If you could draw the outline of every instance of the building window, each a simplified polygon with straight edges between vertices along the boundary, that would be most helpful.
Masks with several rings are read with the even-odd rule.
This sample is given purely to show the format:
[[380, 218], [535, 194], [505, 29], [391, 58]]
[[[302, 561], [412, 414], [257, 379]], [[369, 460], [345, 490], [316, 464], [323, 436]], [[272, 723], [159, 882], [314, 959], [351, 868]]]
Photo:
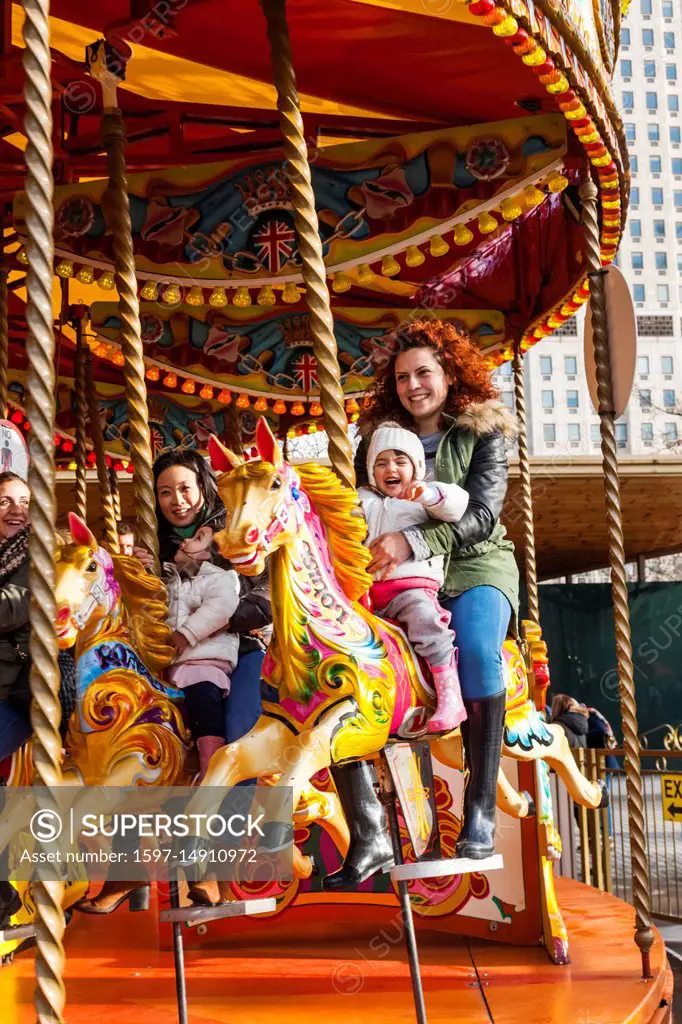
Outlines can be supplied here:
[[631, 206], [638, 206], [640, 201], [639, 196], [639, 188], [634, 186], [631, 190], [630, 198], [630, 202]]
[[669, 301], [669, 286], [666, 284], [657, 284], [657, 299], [659, 302], [666, 303]]
[[653, 441], [653, 424], [649, 422], [641, 423], [641, 439], [644, 441]]
[[630, 91], [628, 92], [622, 92], [622, 105], [624, 109], [631, 110], [634, 105], [634, 93]]
[[506, 391], [502, 393], [502, 401], [505, 406], [510, 409], [513, 409], [514, 405], [514, 395], [512, 391]]
[[566, 390], [566, 403], [568, 408], [579, 408], [579, 394], [577, 390]]
[[[672, 0], [663, 0], [662, 7], [662, 14], [664, 18], [673, 18], [673, 5]], [[622, 33], [621, 31], [621, 43], [622, 41]], [[629, 36], [629, 29], [628, 34]]]
[[627, 443], [628, 437], [628, 425], [625, 423], [615, 423], [615, 431], [616, 441], [622, 444]]
[[543, 439], [545, 443], [554, 443], [556, 440], [556, 428], [554, 424], [550, 423], [544, 423], [543, 426]]
[[673, 374], [674, 370], [674, 364], [672, 356], [661, 356], [661, 372], [664, 374]]
[[676, 237], [678, 240], [682, 240], [682, 222], [676, 222], [675, 228], [676, 230]]
[[499, 371], [502, 377], [511, 377], [513, 369], [511, 361], [506, 361], [508, 362], [503, 363]]
[[674, 175], [682, 175], [682, 158], [672, 158], [672, 171]]
[[682, 140], [682, 130], [679, 125], [670, 126], [669, 132], [670, 142], [674, 144], [679, 144]]
[[649, 29], [642, 29], [642, 42], [644, 46], [648, 46], [653, 47], [654, 43], [654, 35], [653, 30]]
[[673, 195], [675, 208], [678, 210], [682, 210], [682, 191], [674, 191]]
[[632, 61], [628, 59], [623, 59], [620, 61], [620, 65], [621, 77], [628, 78], [632, 76]]
[[554, 409], [554, 394], [553, 390], [542, 390], [541, 395], [542, 405], [543, 409]]
[[651, 0], [640, 0], [640, 7], [642, 15], [650, 16], [652, 13], [652, 4]]
[[654, 174], [660, 174], [662, 169], [662, 164], [660, 156], [651, 156], [649, 160], [650, 168], [650, 172]]
[[540, 370], [541, 374], [546, 375], [552, 375], [552, 356], [540, 356], [539, 362], [540, 366]]
[[645, 99], [646, 105], [647, 110], [653, 112], [657, 110], [658, 106], [658, 102], [657, 93], [652, 91], [648, 91], [645, 95]]
[[644, 60], [644, 74], [646, 78], [655, 78], [656, 74], [656, 66], [655, 61], [651, 60]]
[[653, 221], [653, 229], [654, 235], [656, 239], [660, 239], [665, 238], [665, 221], [663, 220], [657, 219]]
[[651, 200], [654, 205], [663, 205], [663, 189], [660, 187], [652, 187], [651, 192]]
[[629, 222], [630, 229], [630, 233], [631, 237], [636, 238], [641, 237], [641, 220], [637, 219], [630, 219]]
[[668, 31], [663, 33], [664, 47], [666, 49], [672, 50], [675, 49], [675, 33]]
[[675, 63], [666, 64], [666, 69], [665, 67], [667, 81], [672, 82], [677, 82], [677, 67]]
[[678, 433], [677, 424], [674, 422], [666, 422], [664, 427], [665, 433], [665, 438], [667, 442], [676, 442], [678, 437]]
[[590, 428], [590, 435], [592, 443], [599, 443], [601, 439], [600, 424], [592, 424]]
[[634, 143], [636, 140], [636, 129], [634, 123], [625, 123], [624, 126], [626, 141], [629, 143]]
[[641, 337], [674, 337], [673, 321], [673, 317], [669, 315], [660, 315], [656, 316], [640, 315], [636, 317], [637, 323], [637, 334]]
[[635, 154], [630, 157], [630, 168], [633, 175], [638, 173], [638, 158]]
[[667, 98], [667, 104], [669, 112], [679, 112], [679, 96], [675, 95], [669, 95]]
[[677, 269], [678, 273], [682, 274], [682, 254], [678, 254], [677, 257]]
[[642, 284], [635, 284], [633, 287], [633, 297], [635, 302], [643, 303], [645, 300], [645, 286]]
[[667, 270], [667, 254], [664, 252], [657, 252], [655, 255], [655, 265], [657, 270]]
[[651, 397], [651, 389], [640, 389], [639, 393], [640, 405], [641, 409], [650, 409], [652, 404]]
[[647, 129], [648, 137], [649, 142], [656, 143], [660, 142], [660, 128], [658, 123], [648, 123]]
[[640, 251], [633, 251], [631, 254], [631, 265], [633, 270], [642, 270], [644, 265], [643, 257], [643, 253]]
[[[621, 47], [625, 47], [630, 45], [630, 28], [621, 29], [620, 38]], [[669, 0], [669, 5], [671, 9], [671, 14], [668, 16], [672, 17], [672, 0]], [[664, 1], [664, 9], [666, 5]]]
[[650, 365], [648, 356], [637, 356], [637, 373], [646, 375], [649, 373], [649, 369]]
[[569, 442], [580, 442], [580, 424], [576, 423], [572, 423], [568, 425], [568, 438]]
[[577, 374], [577, 358], [574, 356], [564, 356], [564, 370], [567, 375], [573, 375]]
[[676, 404], [675, 399], [675, 391], [671, 389], [663, 389], [663, 404], [665, 409], [674, 409]]

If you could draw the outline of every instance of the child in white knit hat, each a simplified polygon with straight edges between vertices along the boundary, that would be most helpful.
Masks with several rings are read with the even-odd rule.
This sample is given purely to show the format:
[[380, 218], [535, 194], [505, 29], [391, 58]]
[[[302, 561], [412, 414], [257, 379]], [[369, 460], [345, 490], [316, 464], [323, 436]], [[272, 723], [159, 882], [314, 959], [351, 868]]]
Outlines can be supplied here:
[[[376, 580], [371, 589], [376, 615], [397, 621], [405, 630], [415, 650], [427, 662], [433, 678], [438, 700], [437, 708], [429, 722], [428, 732], [441, 733], [455, 729], [466, 716], [460, 690], [454, 643], [455, 635], [449, 627], [450, 615], [438, 602], [438, 593], [444, 582], [444, 556], [433, 556], [424, 562], [410, 559], [389, 571], [385, 577]], [[432, 518], [448, 522], [458, 521], [468, 506], [468, 492], [455, 484], [425, 483], [425, 459], [421, 441], [415, 433], [389, 421], [380, 425], [372, 435], [367, 453], [367, 471], [371, 488], [360, 488], [359, 495], [368, 525], [367, 545], [385, 533], [404, 530]]]

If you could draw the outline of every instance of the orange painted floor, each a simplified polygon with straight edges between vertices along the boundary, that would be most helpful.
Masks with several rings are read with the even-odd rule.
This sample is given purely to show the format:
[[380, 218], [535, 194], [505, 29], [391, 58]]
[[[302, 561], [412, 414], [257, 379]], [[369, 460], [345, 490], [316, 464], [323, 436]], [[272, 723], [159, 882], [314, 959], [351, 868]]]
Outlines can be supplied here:
[[[655, 980], [646, 984], [639, 978], [639, 955], [633, 942], [633, 909], [610, 896], [575, 882], [558, 879], [559, 896], [569, 930], [572, 964], [564, 968], [551, 965], [542, 949], [517, 948], [474, 940], [453, 939], [451, 944], [437, 943], [423, 920], [418, 922], [423, 979], [429, 1023], [490, 1024], [636, 1024], [661, 1020], [660, 999], [670, 997], [664, 947], [658, 934], [652, 953]], [[239, 949], [190, 952], [186, 957], [191, 1024], [290, 1024], [311, 1021], [315, 1024], [413, 1024], [414, 1018], [408, 969], [402, 945], [391, 933], [382, 940], [368, 931], [330, 942], [285, 947], [243, 946]], [[171, 953], [157, 950], [156, 914], [131, 914], [122, 908], [107, 921], [76, 915], [67, 932], [67, 1022], [71, 1024], [171, 1024], [177, 1021]], [[25, 953], [0, 972], [0, 1024], [33, 1024], [33, 954]], [[263, 921], [263, 935], [266, 942], [268, 922]]]

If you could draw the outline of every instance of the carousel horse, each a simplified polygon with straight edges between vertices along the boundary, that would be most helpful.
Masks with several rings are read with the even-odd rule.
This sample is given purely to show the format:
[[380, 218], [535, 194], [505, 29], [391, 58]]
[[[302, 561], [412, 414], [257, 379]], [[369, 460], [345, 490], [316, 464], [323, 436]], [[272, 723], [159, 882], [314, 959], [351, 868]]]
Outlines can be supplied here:
[[[283, 461], [281, 451], [264, 418], [259, 419], [256, 436], [260, 461], [246, 462], [211, 437], [208, 450], [218, 478], [219, 493], [227, 511], [226, 528], [215, 536], [216, 545], [237, 571], [249, 576], [262, 572], [268, 554], [274, 628], [273, 638], [263, 668], [263, 713], [249, 734], [214, 754], [203, 785], [233, 785], [246, 778], [280, 774], [280, 784], [292, 786], [294, 807], [312, 775], [329, 766], [352, 760], [375, 757], [391, 739], [422, 737], [436, 701], [432, 682], [425, 677], [401, 628], [375, 616], [360, 603], [372, 581], [366, 570], [371, 556], [362, 543], [366, 530], [353, 490], [344, 487], [330, 469], [312, 463], [294, 468]], [[544, 723], [531, 699], [524, 660], [515, 642], [505, 642], [503, 655], [508, 690], [503, 753], [523, 762], [542, 758], [557, 771], [577, 803], [594, 809], [602, 804], [603, 789], [580, 774], [561, 727]], [[519, 818], [529, 813], [528, 800], [514, 790], [500, 771], [497, 799], [502, 809]], [[444, 737], [429, 737], [438, 760], [453, 767], [462, 767], [461, 743], [457, 732]]]
[[58, 548], [56, 555], [56, 632], [60, 649], [75, 645], [77, 699], [66, 737], [67, 756], [63, 771], [65, 784], [102, 785], [174, 785], [181, 775], [191, 740], [180, 710], [182, 694], [161, 679], [176, 654], [170, 644], [171, 631], [165, 620], [166, 610], [160, 580], [144, 571], [137, 558], [110, 554], [98, 544], [88, 527], [74, 513], [69, 514], [72, 543]]
[[[162, 681], [162, 674], [174, 657], [160, 580], [145, 571], [137, 559], [118, 555], [110, 556], [78, 517], [70, 513], [71, 543], [57, 548], [55, 589], [57, 641], [62, 650], [75, 645], [77, 695], [66, 734], [62, 784], [81, 786], [169, 786], [181, 780], [191, 739], [180, 712], [181, 693]], [[33, 780], [29, 743], [13, 755], [7, 785], [29, 786]], [[20, 806], [10, 815], [4, 813], [0, 830], [0, 849], [27, 824]], [[12, 918], [12, 924], [26, 924], [35, 916], [30, 884], [17, 882], [22, 907]], [[87, 880], [68, 882], [64, 898], [65, 909], [82, 899], [87, 889]], [[0, 945], [1, 956], [10, 958], [16, 942]]]

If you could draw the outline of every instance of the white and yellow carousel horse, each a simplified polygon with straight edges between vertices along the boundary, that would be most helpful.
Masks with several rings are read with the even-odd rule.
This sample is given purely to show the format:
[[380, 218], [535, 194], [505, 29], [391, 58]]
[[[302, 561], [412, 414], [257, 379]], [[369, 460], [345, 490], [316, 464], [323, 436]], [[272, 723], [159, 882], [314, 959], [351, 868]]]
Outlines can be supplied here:
[[[257, 447], [262, 460], [246, 462], [211, 437], [209, 451], [227, 516], [226, 528], [214, 538], [221, 552], [240, 573], [260, 574], [269, 555], [274, 634], [264, 665], [263, 714], [248, 735], [215, 753], [204, 781], [207, 786], [236, 784], [243, 779], [280, 773], [280, 782], [293, 788], [294, 807], [312, 776], [324, 768], [355, 759], [374, 758], [391, 738], [412, 738], [423, 733], [435, 703], [432, 685], [424, 676], [402, 630], [375, 616], [359, 603], [372, 581], [365, 569], [371, 557], [362, 543], [366, 530], [363, 518], [357, 514], [355, 492], [342, 486], [332, 470], [312, 463], [294, 468], [286, 463], [263, 417], [257, 427]], [[562, 728], [544, 723], [531, 698], [524, 660], [515, 641], [505, 641], [503, 652], [507, 697], [503, 754], [524, 762], [542, 758], [559, 773], [575, 801], [592, 809], [602, 805], [603, 789], [579, 773]], [[528, 803], [499, 772], [498, 803], [508, 813], [521, 818], [528, 813]], [[447, 766], [462, 767], [460, 736], [454, 733], [432, 741], [433, 753]]]

